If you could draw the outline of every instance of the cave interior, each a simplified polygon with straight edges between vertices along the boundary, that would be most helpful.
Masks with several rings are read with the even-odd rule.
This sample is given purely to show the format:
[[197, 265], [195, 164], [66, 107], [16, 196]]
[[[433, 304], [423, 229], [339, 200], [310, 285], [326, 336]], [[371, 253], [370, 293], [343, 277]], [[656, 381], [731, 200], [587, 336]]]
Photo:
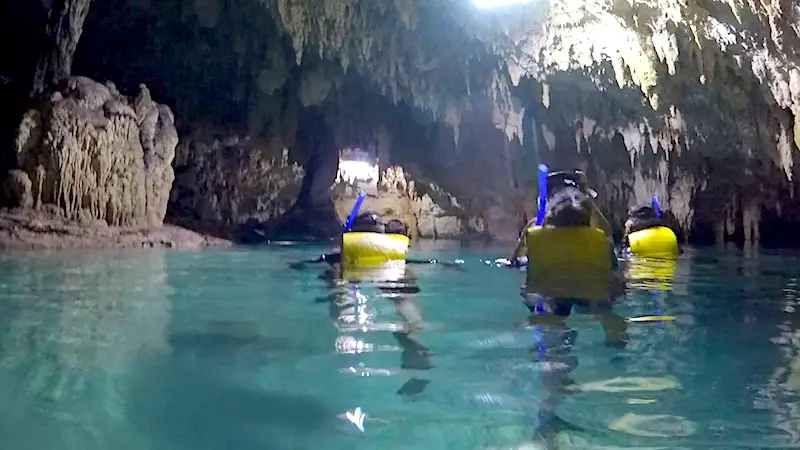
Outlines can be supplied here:
[[[290, 160], [306, 170], [296, 201], [270, 230], [305, 227], [310, 235], [331, 235], [338, 225], [330, 193], [342, 148], [358, 148], [374, 156], [382, 169], [392, 164], [437, 183], [478, 216], [501, 204], [502, 219], [512, 231], [530, 211], [536, 194], [536, 164], [545, 162], [555, 169], [580, 167], [600, 193], [599, 204], [618, 232], [628, 207], [657, 195], [686, 240], [697, 244], [758, 242], [764, 246], [799, 246], [800, 211], [794, 198], [797, 181], [795, 162], [800, 140], [800, 67], [795, 49], [800, 48], [800, 7], [787, 0], [754, 3], [741, 0], [640, 0], [540, 1], [489, 9], [467, 0], [369, 2], [362, 0], [171, 0], [109, 0], [91, 3], [72, 65], [72, 73], [115, 84], [120, 91], [134, 93], [143, 82], [158, 101], [172, 108], [181, 140], [223, 140], [236, 136], [257, 140], [262, 151], [275, 157], [288, 148]], [[12, 141], [28, 97], [52, 2], [9, 1], [0, 6], [4, 43], [0, 48], [0, 98], [5, 106], [1, 117], [4, 143]], [[3, 144], [0, 172], [15, 168], [13, 146]], [[170, 202], [166, 220], [180, 223], [180, 216]], [[500, 227], [490, 228], [488, 235], [503, 237]]]

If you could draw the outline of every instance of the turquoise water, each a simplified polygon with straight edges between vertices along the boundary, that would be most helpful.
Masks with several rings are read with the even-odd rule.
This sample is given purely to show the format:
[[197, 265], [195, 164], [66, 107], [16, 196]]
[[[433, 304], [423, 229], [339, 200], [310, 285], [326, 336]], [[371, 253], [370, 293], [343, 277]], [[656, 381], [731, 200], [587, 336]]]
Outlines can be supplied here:
[[[272, 247], [239, 250], [186, 252], [152, 250], [96, 253], [19, 253], [0, 255], [0, 439], [11, 450], [383, 449], [501, 449], [530, 447], [541, 418], [554, 425], [548, 439], [552, 448], [799, 448], [800, 440], [800, 340], [798, 303], [800, 260], [796, 254], [689, 251], [679, 263], [670, 294], [655, 294], [642, 287], [613, 307], [623, 318], [653, 313], [657, 308], [676, 317], [675, 322], [629, 324], [627, 348], [606, 345], [602, 327], [591, 316], [574, 313], [564, 327], [546, 328], [542, 339], [519, 324], [528, 316], [519, 296], [522, 273], [485, 264], [482, 260], [501, 256], [506, 249], [458, 249], [421, 251], [416, 255], [464, 259], [463, 272], [443, 267], [415, 267], [420, 292], [412, 298], [427, 326], [414, 339], [429, 350], [428, 356], [391, 333], [401, 325], [391, 299], [370, 285], [359, 290], [360, 305], [344, 314], [323, 301], [331, 292], [318, 267], [289, 271], [288, 263], [318, 255], [320, 247]], [[366, 413], [362, 432], [345, 417], [357, 408]], [[622, 377], [610, 393], [604, 381]], [[549, 349], [536, 350], [541, 339]]]

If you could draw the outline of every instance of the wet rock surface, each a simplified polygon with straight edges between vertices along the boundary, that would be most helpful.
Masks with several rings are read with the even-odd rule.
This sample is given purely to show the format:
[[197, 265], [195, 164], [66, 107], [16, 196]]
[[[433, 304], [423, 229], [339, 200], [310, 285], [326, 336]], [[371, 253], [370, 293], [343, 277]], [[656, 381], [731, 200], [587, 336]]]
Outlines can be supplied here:
[[[303, 167], [288, 160], [288, 150], [272, 155], [263, 142], [245, 137], [229, 136], [211, 139], [208, 143], [197, 137], [184, 140], [178, 147], [175, 163], [176, 177], [171, 194], [167, 222], [193, 229], [203, 231], [217, 236], [234, 238], [257, 224], [266, 222], [283, 214], [289, 210], [297, 197], [304, 174]], [[254, 240], [259, 235], [254, 233]]]
[[111, 225], [157, 227], [163, 223], [174, 176], [172, 166], [178, 135], [171, 110], [165, 105], [154, 102], [147, 87], [140, 84], [138, 95], [132, 99], [123, 96], [112, 83], [102, 84], [85, 77], [72, 77], [35, 107], [27, 111], [19, 125], [15, 145], [18, 170], [14, 171], [6, 190], [21, 208], [52, 203], [62, 211], [64, 217], [74, 220], [102, 220]]
[[45, 208], [41, 211], [27, 209], [0, 209], [0, 249], [39, 250], [78, 249], [95, 250], [113, 248], [157, 248], [198, 249], [210, 247], [226, 247], [232, 245], [230, 241], [203, 235], [186, 229], [171, 225], [155, 226], [135, 226], [123, 227], [109, 226], [102, 220], [86, 221], [75, 221], [67, 219], [60, 215], [57, 208]]
[[[434, 183], [412, 176], [399, 166], [393, 166], [380, 173], [380, 181], [374, 186], [364, 186], [363, 190], [367, 193], [363, 208], [379, 213], [385, 220], [396, 218], [406, 223], [412, 236], [426, 238], [458, 239], [468, 237], [483, 237], [486, 231], [482, 217], [476, 214], [472, 214], [453, 196]], [[359, 190], [363, 188], [357, 183], [348, 182], [340, 178], [334, 188], [337, 212], [342, 222], [346, 219], [355, 203]]]

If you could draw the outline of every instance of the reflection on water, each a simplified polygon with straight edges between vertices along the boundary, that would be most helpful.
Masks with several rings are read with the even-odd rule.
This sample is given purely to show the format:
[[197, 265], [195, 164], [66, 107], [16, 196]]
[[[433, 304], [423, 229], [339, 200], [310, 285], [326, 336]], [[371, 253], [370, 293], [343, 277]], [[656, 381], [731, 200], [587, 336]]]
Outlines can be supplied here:
[[627, 348], [608, 347], [603, 329], [590, 312], [572, 314], [566, 321], [525, 327], [528, 312], [518, 295], [523, 273], [482, 264], [503, 250], [450, 248], [422, 249], [420, 258], [465, 259], [462, 272], [440, 267], [413, 267], [414, 281], [397, 290], [366, 280], [334, 286], [319, 277], [324, 267], [288, 271], [287, 264], [318, 255], [317, 248], [286, 247], [244, 251], [60, 253], [13, 253], [0, 256], [0, 435], [17, 450], [122, 450], [303, 449], [445, 449], [530, 448], [538, 435], [549, 448], [792, 448], [800, 446], [800, 260], [793, 254], [689, 249], [678, 265], [628, 265], [632, 291], [612, 308], [617, 315], [628, 318], [662, 313], [676, 320], [627, 324]]
[[790, 436], [790, 445], [795, 446], [800, 446], [800, 326], [800, 321], [796, 317], [797, 312], [800, 301], [800, 284], [797, 277], [790, 277], [782, 291], [782, 296], [780, 305], [787, 316], [777, 325], [777, 334], [771, 338], [771, 342], [777, 346], [784, 363], [779, 363], [766, 383], [758, 388], [754, 402], [754, 408], [770, 411], [774, 414], [773, 419], [773, 425]]
[[[162, 254], [155, 252], [144, 252], [133, 257], [110, 253], [83, 254], [77, 253], [52, 257], [44, 254], [9, 254], [0, 259], [0, 319], [4, 326], [0, 338], [0, 363], [3, 369], [0, 385], [4, 418], [0, 420], [0, 435], [31, 448], [62, 448], [66, 443], [74, 448], [103, 448], [106, 444], [103, 435], [103, 428], [119, 425], [124, 419], [123, 387], [116, 383], [112, 375], [128, 373], [140, 353], [166, 348], [165, 332], [169, 317], [168, 287]], [[45, 435], [35, 435], [28, 427], [40, 428]], [[46, 435], [51, 428], [58, 438]]]

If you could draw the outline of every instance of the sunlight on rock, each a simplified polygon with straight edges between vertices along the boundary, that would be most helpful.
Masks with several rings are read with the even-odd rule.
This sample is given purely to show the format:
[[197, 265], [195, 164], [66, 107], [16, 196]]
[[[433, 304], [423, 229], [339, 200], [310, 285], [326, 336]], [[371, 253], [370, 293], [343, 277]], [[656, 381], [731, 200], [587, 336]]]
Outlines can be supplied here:
[[354, 148], [347, 148], [340, 151], [336, 183], [343, 183], [352, 185], [359, 189], [376, 189], [379, 178], [379, 166], [375, 157], [363, 150]]
[[[358, 178], [354, 181], [350, 181], [346, 178], [340, 164], [339, 177], [334, 188], [334, 199], [340, 219], [344, 220], [352, 209], [355, 203], [358, 189], [364, 189], [370, 195], [367, 200], [370, 209], [377, 212], [386, 218], [397, 218], [408, 224], [410, 235], [428, 238], [454, 238], [471, 234], [475, 235], [485, 232], [483, 218], [474, 216], [460, 204], [457, 198], [446, 192], [438, 185], [415, 178], [398, 166], [391, 166], [380, 174], [380, 181], [365, 188], [365, 183], [371, 183], [371, 177], [365, 182]], [[369, 173], [370, 177], [375, 175], [366, 170], [368, 164], [354, 164], [355, 171], [346, 173], [351, 177]]]
[[378, 165], [363, 161], [345, 160], [340, 160], [337, 178], [337, 182], [344, 182], [363, 186], [362, 183], [373, 188], [377, 186], [379, 170]]

